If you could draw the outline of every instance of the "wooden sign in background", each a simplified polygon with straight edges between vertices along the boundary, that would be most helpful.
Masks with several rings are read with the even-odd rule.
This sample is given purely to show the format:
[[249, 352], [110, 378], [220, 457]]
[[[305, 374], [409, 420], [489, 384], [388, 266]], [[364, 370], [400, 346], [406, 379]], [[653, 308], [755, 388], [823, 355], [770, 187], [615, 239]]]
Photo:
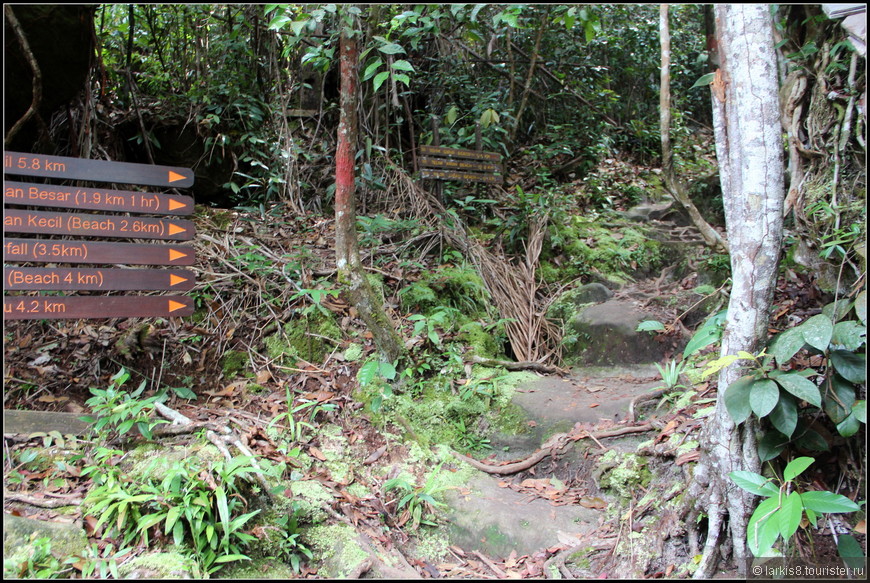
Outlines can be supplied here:
[[[5, 204], [76, 210], [118, 211], [136, 214], [187, 215], [193, 213], [193, 200], [190, 196], [4, 181], [4, 231], [14, 233], [187, 241], [196, 235], [192, 221], [147, 217], [38, 211], [29, 209], [6, 209]], [[4, 291], [130, 291], [163, 290], [187, 291], [193, 288], [196, 279], [192, 271], [173, 269], [150, 269], [31, 267], [4, 266]], [[86, 264], [172, 265], [181, 266], [194, 264], [193, 248], [175, 244], [152, 244], [20, 238], [4, 238], [3, 263], [16, 262]], [[130, 317], [170, 317], [191, 315], [194, 310], [193, 299], [185, 296], [46, 296], [14, 295], [4, 297], [3, 319], [59, 319]], [[58, 179], [164, 186], [189, 187], [194, 183], [191, 169], [4, 152], [4, 173]]]
[[501, 173], [500, 154], [490, 152], [433, 146], [420, 145], [420, 154], [421, 178], [470, 182], [499, 183], [504, 182]]

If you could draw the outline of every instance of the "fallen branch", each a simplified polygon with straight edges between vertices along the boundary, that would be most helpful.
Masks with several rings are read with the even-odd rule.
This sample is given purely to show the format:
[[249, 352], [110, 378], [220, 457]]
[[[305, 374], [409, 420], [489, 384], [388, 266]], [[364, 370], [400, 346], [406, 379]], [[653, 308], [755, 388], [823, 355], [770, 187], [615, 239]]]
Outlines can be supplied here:
[[547, 374], [557, 374], [561, 375], [568, 374], [568, 371], [559, 367], [538, 362], [530, 361], [507, 361], [492, 359], [488, 359], [475, 355], [470, 359], [473, 363], [491, 367], [502, 367], [509, 371], [530, 370]]
[[18, 493], [14, 493], [4, 490], [4, 500], [24, 503], [33, 506], [43, 508], [53, 509], [72, 506], [80, 506], [83, 502], [82, 498], [76, 497], [47, 499]]
[[502, 465], [490, 465], [454, 451], [453, 455], [458, 459], [485, 473], [500, 475], [511, 475], [530, 468], [549, 456], [556, 454], [567, 446], [569, 442], [587, 438], [593, 439], [597, 443], [598, 439], [618, 436], [633, 433], [640, 433], [656, 429], [652, 424], [648, 423], [644, 425], [624, 427], [619, 429], [590, 432], [583, 430], [557, 434], [552, 437], [538, 450], [530, 456], [522, 460]]

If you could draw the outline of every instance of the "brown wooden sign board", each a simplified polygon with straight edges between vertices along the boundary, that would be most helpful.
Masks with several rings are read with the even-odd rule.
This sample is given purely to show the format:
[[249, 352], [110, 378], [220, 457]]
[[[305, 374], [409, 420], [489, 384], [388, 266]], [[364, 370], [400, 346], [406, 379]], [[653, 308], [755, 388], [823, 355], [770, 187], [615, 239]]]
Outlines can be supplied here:
[[421, 177], [425, 179], [448, 180], [466, 182], [480, 182], [494, 184], [503, 182], [500, 162], [501, 157], [497, 154], [490, 152], [421, 145], [420, 149], [421, 155], [419, 159], [421, 168]]
[[84, 319], [107, 318], [148, 317], [167, 317], [190, 316], [194, 311], [194, 302], [192, 298], [183, 296], [114, 296], [108, 297], [86, 296], [5, 296], [3, 320], [37, 319]]
[[420, 154], [426, 156], [437, 156], [460, 159], [483, 160], [497, 162], [501, 162], [501, 156], [497, 153], [482, 151], [452, 148], [436, 146], [420, 145]]
[[426, 168], [447, 169], [495, 173], [501, 171], [501, 166], [492, 162], [474, 161], [462, 159], [442, 158], [426, 156], [421, 156], [419, 160], [422, 167]]
[[496, 184], [503, 182], [502, 176], [491, 174], [479, 174], [468, 172], [463, 172], [451, 170], [421, 169], [421, 177], [426, 179], [449, 180], [469, 182], [479, 182]]
[[115, 211], [144, 214], [179, 215], [191, 215], [194, 210], [194, 199], [189, 196], [119, 190], [84, 188], [38, 184], [22, 182], [4, 181], [4, 204], [11, 204], [79, 210], [96, 210]]
[[4, 156], [4, 173], [18, 175], [42, 177], [60, 180], [78, 180], [107, 183], [121, 183], [141, 185], [186, 188], [191, 187], [195, 181], [192, 169], [185, 168], [77, 158], [57, 156], [51, 156], [5, 151]]
[[58, 240], [6, 238], [3, 245], [3, 261], [48, 263], [158, 265], [188, 266], [194, 264], [194, 248], [177, 245], [170, 245]]
[[8, 232], [38, 234], [49, 234], [146, 239], [191, 240], [195, 235], [195, 225], [189, 220], [170, 220], [146, 217], [125, 217], [102, 215], [5, 209], [4, 216], [4, 231]]
[[83, 290], [96, 291], [123, 290], [131, 291], [152, 290], [188, 291], [194, 287], [195, 273], [184, 270], [143, 269], [128, 269], [52, 268], [4, 267], [4, 286], [6, 290], [17, 291], [28, 290], [51, 291]]

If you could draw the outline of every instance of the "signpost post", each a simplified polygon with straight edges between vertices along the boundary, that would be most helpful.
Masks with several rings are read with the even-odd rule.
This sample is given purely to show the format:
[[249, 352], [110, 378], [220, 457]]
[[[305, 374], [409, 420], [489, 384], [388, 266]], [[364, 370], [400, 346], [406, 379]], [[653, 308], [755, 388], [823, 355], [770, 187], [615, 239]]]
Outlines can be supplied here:
[[[192, 221], [173, 218], [133, 216], [138, 214], [180, 216], [193, 214], [194, 202], [190, 196], [123, 190], [4, 181], [4, 232], [37, 235], [172, 241], [152, 244], [82, 240], [30, 238], [3, 238], [3, 264], [21, 263], [189, 266], [195, 261], [193, 248], [173, 242], [193, 240], [196, 230]], [[103, 291], [190, 291], [195, 283], [194, 272], [177, 269], [148, 269], [96, 267], [37, 267], [4, 265], [4, 291], [17, 292], [46, 291], [98, 292]], [[22, 295], [4, 295], [3, 320], [30, 319], [70, 319], [132, 317], [172, 317], [193, 315], [193, 299], [184, 296]], [[4, 152], [4, 174], [66, 180], [183, 188], [191, 187], [194, 179], [192, 169], [10, 152]], [[123, 216], [74, 212], [83, 210], [129, 213]], [[60, 209], [68, 212], [43, 211], [30, 208], [6, 208], [6, 205]]]

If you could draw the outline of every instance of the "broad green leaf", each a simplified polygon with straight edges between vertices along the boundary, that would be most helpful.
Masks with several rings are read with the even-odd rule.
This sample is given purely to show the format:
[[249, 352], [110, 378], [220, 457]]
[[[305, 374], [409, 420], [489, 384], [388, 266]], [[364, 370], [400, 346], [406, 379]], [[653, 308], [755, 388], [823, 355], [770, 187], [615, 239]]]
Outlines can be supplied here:
[[807, 428], [805, 429], [796, 431], [795, 444], [801, 447], [815, 451], [828, 451], [830, 447], [826, 439], [814, 430]]
[[244, 560], [251, 560], [248, 556], [241, 554], [230, 554], [217, 557], [214, 561], [214, 563], [223, 563]]
[[800, 325], [799, 327], [806, 343], [822, 352], [826, 351], [830, 343], [833, 332], [833, 322], [829, 316], [822, 314], [818, 314], [810, 318]]
[[766, 555], [776, 541], [780, 534], [778, 522], [775, 518], [779, 508], [779, 497], [770, 497], [761, 502], [751, 516], [747, 528], [747, 541], [751, 551], [755, 557]]
[[445, 120], [448, 125], [453, 125], [458, 117], [458, 109], [455, 105], [451, 106], [446, 115]]
[[784, 540], [788, 540], [796, 531], [801, 521], [803, 508], [799, 492], [792, 492], [783, 500], [781, 509], [777, 514], [779, 525], [779, 531]]
[[796, 403], [793, 397], [787, 393], [782, 393], [776, 406], [769, 416], [770, 421], [777, 430], [785, 436], [790, 437], [794, 432], [797, 422], [798, 416]]
[[411, 72], [415, 72], [413, 65], [406, 60], [397, 60], [391, 65], [391, 69]]
[[749, 401], [751, 388], [755, 381], [753, 376], [747, 375], [730, 384], [727, 388], [725, 393], [724, 400], [725, 405], [728, 412], [735, 424], [739, 424], [746, 420], [751, 412]]
[[758, 454], [761, 462], [769, 461], [779, 456], [789, 442], [789, 438], [775, 430], [767, 431], [758, 442]]
[[835, 324], [832, 339], [832, 343], [836, 345], [842, 346], [845, 350], [853, 352], [858, 350], [862, 345], [866, 343], [866, 327], [854, 320], [848, 320]]
[[635, 331], [642, 332], [650, 332], [654, 331], [665, 330], [664, 324], [658, 321], [652, 320], [647, 320], [639, 323]]
[[698, 79], [690, 89], [696, 88], [697, 87], [701, 87], [710, 85], [715, 77], [715, 72], [709, 73], [704, 75]]
[[383, 53], [388, 55], [392, 55], [406, 52], [402, 46], [395, 43], [390, 43], [385, 45], [378, 48], [379, 51]]
[[164, 517], [162, 512], [158, 512], [143, 516], [137, 521], [137, 530], [143, 531], [148, 529], [162, 521]]
[[830, 352], [830, 361], [841, 376], [850, 382], [858, 384], [866, 382], [866, 354], [837, 350]]
[[856, 434], [860, 428], [860, 423], [856, 417], [852, 414], [850, 414], [837, 425], [837, 429], [841, 436], [847, 438]]
[[866, 424], [866, 400], [857, 400], [852, 406], [852, 413], [859, 422]]
[[851, 512], [859, 510], [859, 506], [851, 500], [841, 495], [826, 491], [809, 491], [801, 494], [801, 498], [803, 506], [819, 513], [840, 513]]
[[813, 382], [795, 373], [788, 373], [777, 376], [775, 380], [784, 390], [801, 400], [803, 400], [817, 407], [821, 407], [822, 401], [819, 389]]
[[184, 521], [177, 521], [174, 526], [173, 531], [173, 540], [176, 545], [181, 545], [184, 540]]
[[181, 514], [181, 509], [178, 507], [171, 507], [167, 513], [164, 528], [164, 532], [168, 533], [172, 531], [177, 521]]
[[767, 416], [774, 408], [779, 400], [779, 387], [775, 382], [769, 379], [759, 379], [754, 382], [750, 389], [750, 406], [753, 412], [760, 418]]
[[791, 328], [780, 333], [774, 338], [768, 350], [769, 355], [775, 357], [778, 364], [782, 365], [786, 363], [804, 346], [805, 342], [803, 335], [799, 328]]
[[838, 554], [848, 566], [854, 569], [860, 569], [865, 567], [866, 556], [864, 550], [855, 538], [851, 534], [840, 535], [837, 544]]
[[409, 87], [410, 85], [410, 78], [408, 75], [404, 74], [396, 74], [395, 73], [394, 78], [396, 82], [404, 83], [405, 85]]
[[390, 75], [389, 71], [385, 71], [380, 73], [374, 78], [373, 83], [373, 90], [376, 92], [386, 80]]
[[779, 493], [779, 489], [765, 477], [750, 471], [731, 471], [728, 475], [739, 487], [755, 495], [766, 497], [775, 496]]
[[862, 323], [866, 326], [866, 289], [858, 294], [855, 300], [854, 308], [857, 316]]
[[844, 420], [851, 412], [851, 408], [856, 399], [854, 386], [837, 375], [833, 375], [830, 379], [830, 383], [824, 399], [824, 411], [833, 422], [838, 423]]
[[224, 490], [223, 486], [219, 486], [215, 491], [215, 495], [220, 519], [223, 527], [224, 537], [228, 537], [230, 531], [229, 527], [230, 523], [228, 504], [225, 490]]
[[383, 61], [379, 58], [377, 58], [368, 65], [365, 70], [362, 79], [364, 81], [366, 81], [372, 77], [383, 64]]
[[792, 481], [809, 467], [815, 460], [811, 457], [804, 456], [795, 459], [786, 466], [783, 472], [783, 477], [785, 481]]
[[707, 378], [740, 359], [737, 355], [727, 355], [711, 361], [707, 364], [707, 368], [702, 373], [702, 378]]
[[838, 322], [848, 313], [852, 306], [851, 300], [847, 299], [841, 299], [834, 302], [829, 303], [822, 308], [822, 313], [832, 319], [833, 322]]
[[724, 322], [727, 315], [727, 311], [723, 310], [710, 318], [701, 328], [696, 331], [684, 350], [684, 358], [699, 351], [704, 348], [719, 341], [721, 339]]

